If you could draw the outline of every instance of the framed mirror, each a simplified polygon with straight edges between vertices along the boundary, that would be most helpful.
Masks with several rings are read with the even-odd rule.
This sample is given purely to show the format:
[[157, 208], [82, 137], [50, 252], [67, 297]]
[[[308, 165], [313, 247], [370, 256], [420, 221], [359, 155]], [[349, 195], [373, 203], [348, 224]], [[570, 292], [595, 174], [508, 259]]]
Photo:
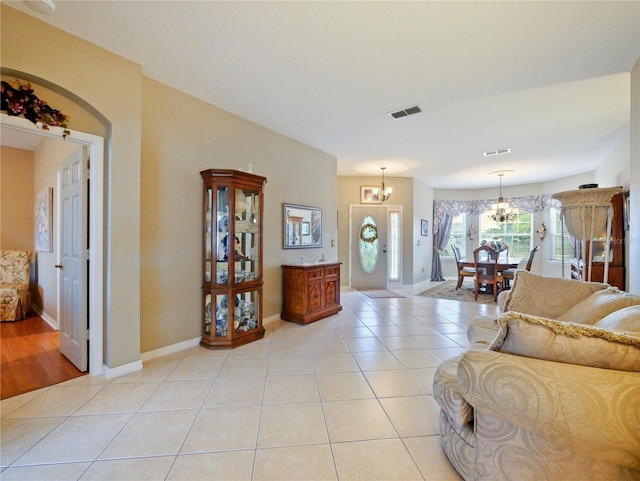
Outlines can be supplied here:
[[314, 207], [305, 206], [294, 204], [283, 203], [283, 249], [311, 248], [318, 248], [322, 247], [322, 209]]

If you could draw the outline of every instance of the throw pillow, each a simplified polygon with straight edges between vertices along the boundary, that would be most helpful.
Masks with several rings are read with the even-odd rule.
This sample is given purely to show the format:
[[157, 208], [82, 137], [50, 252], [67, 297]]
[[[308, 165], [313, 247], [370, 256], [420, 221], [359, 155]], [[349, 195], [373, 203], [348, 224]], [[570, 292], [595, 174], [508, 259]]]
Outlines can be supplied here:
[[533, 316], [516, 312], [508, 312], [498, 318], [499, 333], [488, 349], [491, 350], [551, 361], [609, 369], [640, 372], [640, 337], [587, 325], [570, 323]]
[[637, 305], [624, 308], [614, 312], [605, 317], [596, 323], [595, 326], [600, 328], [640, 333], [640, 305]]
[[612, 313], [629, 306], [640, 305], [640, 296], [635, 296], [629, 293], [622, 291], [615, 287], [609, 287], [606, 289], [596, 292], [587, 298], [577, 304], [565, 313], [555, 318], [561, 321], [588, 324], [592, 325]]
[[585, 299], [595, 292], [607, 288], [606, 284], [588, 282], [559, 278], [545, 277], [526, 271], [517, 271], [513, 283], [512, 289], [507, 291], [503, 312], [514, 311], [555, 319], [577, 303]]

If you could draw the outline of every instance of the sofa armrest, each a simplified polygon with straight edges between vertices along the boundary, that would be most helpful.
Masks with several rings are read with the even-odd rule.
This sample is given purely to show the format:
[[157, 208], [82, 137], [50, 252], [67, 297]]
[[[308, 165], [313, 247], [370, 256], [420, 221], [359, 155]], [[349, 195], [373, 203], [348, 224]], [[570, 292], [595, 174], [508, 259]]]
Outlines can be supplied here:
[[640, 470], [640, 373], [604, 369], [554, 362], [490, 351], [472, 351], [464, 354], [459, 363], [457, 375], [461, 394], [474, 409], [506, 421], [524, 430], [561, 444], [582, 456]]
[[487, 349], [490, 344], [495, 340], [499, 330], [498, 324], [495, 316], [477, 316], [470, 321], [467, 330], [467, 337], [472, 348]]
[[506, 301], [508, 296], [510, 292], [510, 290], [502, 290], [498, 295], [497, 300], [499, 311], [500, 313], [504, 312]]

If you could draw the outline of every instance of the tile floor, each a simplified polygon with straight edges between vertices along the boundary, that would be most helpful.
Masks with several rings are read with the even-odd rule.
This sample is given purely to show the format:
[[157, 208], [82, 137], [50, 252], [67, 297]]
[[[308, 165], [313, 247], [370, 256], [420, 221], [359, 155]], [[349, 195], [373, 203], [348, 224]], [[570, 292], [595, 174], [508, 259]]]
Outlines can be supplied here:
[[144, 370], [111, 380], [86, 376], [0, 402], [1, 424], [0, 479], [5, 480], [295, 480], [425, 480], [460, 481], [441, 450], [438, 429], [438, 407], [432, 396], [432, 377], [439, 362], [459, 352], [467, 345], [465, 328], [472, 316], [496, 313], [496, 306], [413, 296], [430, 286], [428, 282], [410, 289], [394, 289], [406, 298], [370, 299], [358, 291], [342, 290], [343, 312], [305, 326], [278, 320], [267, 324], [265, 339], [228, 351], [210, 351], [199, 346], [144, 363]]

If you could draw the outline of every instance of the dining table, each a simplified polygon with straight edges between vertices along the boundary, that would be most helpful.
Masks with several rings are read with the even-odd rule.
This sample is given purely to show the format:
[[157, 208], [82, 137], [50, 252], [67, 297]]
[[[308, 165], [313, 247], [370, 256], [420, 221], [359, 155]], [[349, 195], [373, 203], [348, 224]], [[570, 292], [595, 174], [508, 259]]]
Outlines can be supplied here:
[[[508, 269], [517, 269], [520, 264], [523, 260], [523, 258], [515, 257], [498, 258], [497, 269], [500, 272], [504, 271]], [[460, 263], [462, 268], [467, 267], [475, 268], [475, 263], [473, 259], [469, 260], [465, 258], [461, 258]], [[491, 265], [494, 263], [491, 261], [481, 261], [480, 264], [487, 264]], [[505, 279], [503, 284], [505, 284], [503, 288], [509, 288], [508, 284], [508, 280]], [[488, 289], [487, 288], [486, 292], [491, 294], [492, 290]]]
[[[505, 258], [498, 258], [497, 268], [499, 272], [501, 272], [508, 269], [517, 268], [520, 263], [524, 259], [517, 257], [509, 257]], [[475, 263], [473, 259], [469, 260], [463, 257], [460, 261], [462, 267], [475, 267]], [[493, 264], [493, 261], [484, 261], [480, 264]]]

